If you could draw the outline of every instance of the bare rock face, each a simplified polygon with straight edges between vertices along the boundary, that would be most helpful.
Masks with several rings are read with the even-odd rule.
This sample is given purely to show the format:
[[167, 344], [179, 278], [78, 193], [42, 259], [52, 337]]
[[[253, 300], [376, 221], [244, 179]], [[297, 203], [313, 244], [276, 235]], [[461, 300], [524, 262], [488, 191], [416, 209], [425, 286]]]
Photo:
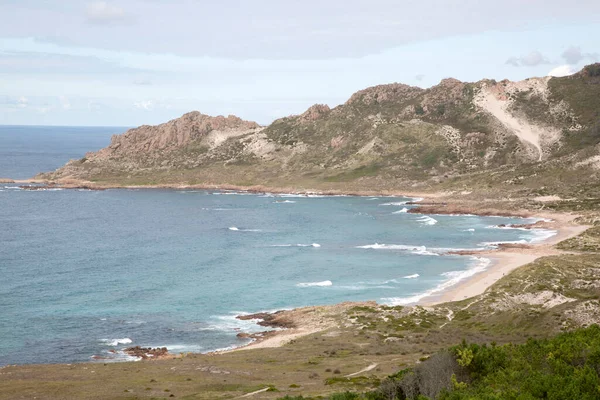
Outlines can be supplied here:
[[232, 131], [249, 132], [260, 127], [256, 122], [245, 121], [233, 115], [226, 117], [222, 116], [212, 117], [195, 111], [186, 114], [181, 117], [160, 125], [154, 126], [146, 125], [132, 129], [121, 135], [114, 135], [109, 146], [95, 154], [85, 155], [89, 158], [94, 156], [98, 159], [133, 156], [134, 157], [141, 152], [148, 154], [156, 151], [167, 152], [185, 147], [191, 143], [200, 140], [213, 131], [220, 131], [227, 132]]
[[[303, 180], [321, 185], [380, 185], [386, 188], [427, 183], [439, 184], [441, 176], [461, 175], [483, 169], [551, 161], [572, 151], [580, 151], [584, 143], [597, 144], [600, 130], [597, 115], [600, 86], [600, 64], [593, 64], [574, 76], [562, 78], [533, 78], [519, 82], [485, 80], [465, 83], [450, 77], [427, 89], [396, 83], [370, 87], [353, 94], [348, 101], [332, 109], [324, 104], [315, 104], [301, 114], [281, 118], [266, 127], [232, 116], [208, 116], [195, 111], [158, 126], [141, 126], [114, 137], [108, 147], [78, 160], [73, 160], [57, 171], [39, 175], [40, 178], [64, 184], [69, 181], [129, 185], [210, 184], [235, 184], [239, 183], [293, 185]], [[579, 161], [598, 158], [596, 151], [581, 154]]]
[[302, 114], [299, 117], [299, 121], [303, 122], [307, 122], [314, 121], [328, 114], [331, 110], [329, 106], [324, 104], [315, 104], [309, 108]]

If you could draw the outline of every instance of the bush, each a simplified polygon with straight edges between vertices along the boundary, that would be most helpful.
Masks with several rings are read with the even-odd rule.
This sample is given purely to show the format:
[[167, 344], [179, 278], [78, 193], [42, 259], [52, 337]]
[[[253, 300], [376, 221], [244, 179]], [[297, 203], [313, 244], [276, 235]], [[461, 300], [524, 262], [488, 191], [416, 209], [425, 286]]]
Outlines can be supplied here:
[[595, 63], [597, 64], [592, 64], [585, 67], [585, 70], [590, 77], [595, 77], [600, 76], [600, 63]]
[[329, 399], [332, 400], [354, 400], [359, 399], [359, 395], [355, 393], [350, 392], [347, 392], [343, 393], [339, 393], [331, 395]]

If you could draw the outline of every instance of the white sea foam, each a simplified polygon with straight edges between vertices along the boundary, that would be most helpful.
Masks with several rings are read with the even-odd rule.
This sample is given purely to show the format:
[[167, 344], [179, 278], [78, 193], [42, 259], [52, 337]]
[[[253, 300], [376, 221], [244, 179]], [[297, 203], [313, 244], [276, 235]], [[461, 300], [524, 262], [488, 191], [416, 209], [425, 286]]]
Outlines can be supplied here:
[[321, 245], [317, 243], [313, 243], [311, 244], [278, 244], [268, 246], [270, 247], [312, 247], [317, 248], [321, 247]]
[[425, 225], [434, 225], [438, 223], [439, 222], [435, 219], [429, 216], [423, 216], [416, 220], [418, 221]]
[[424, 255], [439, 256], [441, 252], [445, 251], [439, 248], [437, 253], [434, 249], [429, 249], [425, 246], [412, 246], [408, 245], [386, 244], [382, 244], [376, 243], [371, 245], [357, 246], [356, 248], [364, 249], [385, 250], [396, 250], [409, 252], [413, 254], [420, 255]]
[[530, 241], [523, 239], [519, 239], [521, 240], [505, 241], [485, 242], [480, 243], [479, 246], [490, 247], [497, 247], [502, 244], [528, 244], [529, 242]]
[[214, 192], [210, 194], [215, 195], [243, 195], [241, 196], [250, 195], [255, 195], [255, 193], [247, 192], [241, 192], [229, 191], [226, 191], [222, 192]]
[[285, 203], [296, 203], [296, 201], [290, 200], [285, 200], [281, 201], [274, 201], [274, 203], [282, 204]]
[[314, 193], [298, 194], [292, 193], [288, 193], [286, 194], [280, 194], [276, 195], [279, 197], [290, 198], [315, 198], [334, 197], [346, 197], [343, 195], [328, 196]]
[[417, 273], [414, 274], [405, 276], [402, 277], [405, 279], [414, 279], [419, 277], [420, 275]]
[[402, 210], [395, 211], [391, 214], [399, 214], [406, 213], [408, 212], [408, 208], [405, 207], [405, 208], [400, 209]]
[[379, 206], [401, 206], [406, 205], [409, 201], [408, 199], [407, 201], [395, 202], [390, 202], [379, 204]]
[[472, 262], [471, 267], [466, 270], [460, 271], [451, 271], [441, 274], [448, 279], [433, 288], [429, 290], [412, 296], [400, 298], [399, 297], [391, 298], [383, 298], [382, 300], [391, 305], [404, 305], [416, 303], [422, 299], [445, 290], [470, 277], [476, 274], [484, 271], [489, 267], [491, 260], [486, 258], [476, 257], [472, 257], [473, 262]]
[[174, 354], [193, 352], [194, 353], [198, 353], [205, 349], [204, 347], [199, 345], [185, 344], [151, 344], [147, 345], [143, 345], [142, 347], [158, 348], [166, 347], [169, 353]]
[[214, 315], [210, 317], [207, 325], [199, 328], [200, 331], [221, 331], [225, 332], [240, 331], [254, 333], [265, 329], [256, 324], [261, 321], [259, 319], [241, 320], [236, 317], [240, 315], [249, 315], [245, 312], [232, 312], [228, 315]]
[[315, 282], [311, 282], [301, 283], [296, 284], [297, 287], [328, 287], [333, 285], [333, 284], [330, 280], [326, 280], [326, 281]]
[[340, 289], [349, 290], [360, 291], [358, 290], [379, 289], [396, 289], [395, 287], [386, 285], [343, 285], [341, 286], [336, 286], [336, 288]]
[[502, 244], [530, 244], [542, 242], [556, 235], [557, 231], [553, 230], [543, 229], [535, 229], [515, 228], [511, 228], [525, 231], [526, 233], [519, 236], [521, 238], [519, 240], [507, 241], [485, 242], [481, 243], [480, 246], [491, 247], [497, 247]]
[[522, 227], [504, 226], [494, 225], [490, 225], [492, 226], [487, 226], [486, 229], [493, 229], [510, 230], [514, 230], [529, 231], [532, 229]]
[[529, 240], [531, 243], [535, 243], [542, 242], [554, 236], [558, 233], [556, 230], [541, 229], [531, 229], [530, 232], [535, 236]]
[[463, 230], [463, 231], [468, 232], [474, 232], [475, 230], [474, 228], [471, 228], [467, 229]]
[[99, 357], [98, 355], [90, 356], [91, 362], [115, 363], [120, 362], [126, 362], [139, 361], [143, 358], [130, 355], [121, 350], [116, 351], [105, 351], [103, 355]]
[[241, 229], [237, 227], [234, 226], [232, 227], [227, 228], [232, 231], [249, 232], [262, 232], [262, 230], [260, 229]]
[[121, 344], [129, 344], [133, 342], [132, 339], [128, 338], [123, 338], [119, 339], [101, 339], [101, 342], [108, 346], [113, 346], [113, 347], [117, 346]]

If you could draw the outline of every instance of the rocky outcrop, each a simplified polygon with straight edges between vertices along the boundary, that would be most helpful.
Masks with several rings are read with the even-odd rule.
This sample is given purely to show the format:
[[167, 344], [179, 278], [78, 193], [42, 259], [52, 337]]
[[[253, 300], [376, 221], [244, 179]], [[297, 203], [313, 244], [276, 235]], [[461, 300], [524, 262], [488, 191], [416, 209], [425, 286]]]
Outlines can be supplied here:
[[145, 360], [148, 359], [153, 359], [168, 358], [172, 355], [168, 353], [168, 349], [166, 347], [156, 348], [149, 348], [151, 347], [146, 348], [138, 346], [134, 346], [136, 347], [131, 347], [124, 349], [125, 353], [131, 356], [137, 357]]
[[280, 328], [295, 328], [295, 323], [289, 318], [288, 318], [286, 313], [282, 311], [272, 313], [260, 313], [245, 315], [241, 315], [236, 317], [237, 319], [244, 320], [260, 320], [257, 324], [261, 326], [267, 327]]
[[361, 103], [369, 105], [377, 103], [382, 103], [390, 101], [402, 101], [411, 99], [425, 91], [423, 89], [403, 84], [397, 83], [391, 84], [379, 85], [355, 92], [346, 103], [348, 105], [359, 103]]
[[[315, 104], [301, 114], [278, 119], [266, 127], [232, 116], [211, 117], [197, 112], [188, 113], [179, 118], [157, 126], [142, 126], [113, 137], [108, 147], [69, 163], [59, 170], [38, 177], [63, 183], [70, 180], [122, 185], [225, 184], [243, 185], [294, 186], [300, 181], [320, 189], [373, 189], [372, 183], [385, 190], [423, 185], [437, 185], [455, 177], [477, 172], [560, 160], [581, 169], [592, 169], [593, 165], [584, 161], [599, 158], [600, 125], [597, 121], [600, 100], [599, 67], [592, 65], [572, 77], [558, 78], [532, 78], [519, 82], [484, 80], [470, 84], [450, 77], [427, 89], [396, 83], [371, 87], [354, 93], [348, 101], [332, 109], [325, 104]], [[525, 178], [523, 174], [505, 178], [501, 183], [513, 185]], [[588, 151], [577, 153], [585, 146], [589, 146]]]
[[299, 117], [299, 121], [303, 122], [307, 122], [314, 121], [322, 117], [327, 115], [331, 110], [329, 106], [324, 104], [315, 104], [308, 109], [302, 114]]
[[105, 159], [119, 157], [135, 157], [141, 153], [148, 154], [155, 152], [167, 152], [184, 148], [194, 143], [200, 142], [210, 133], [214, 131], [225, 132], [235, 132], [241, 134], [249, 133], [261, 127], [255, 122], [246, 121], [231, 115], [227, 117], [221, 116], [213, 117], [194, 111], [161, 125], [151, 126], [146, 125], [132, 129], [121, 135], [116, 135], [112, 137], [110, 146], [95, 153], [88, 153], [85, 158]]

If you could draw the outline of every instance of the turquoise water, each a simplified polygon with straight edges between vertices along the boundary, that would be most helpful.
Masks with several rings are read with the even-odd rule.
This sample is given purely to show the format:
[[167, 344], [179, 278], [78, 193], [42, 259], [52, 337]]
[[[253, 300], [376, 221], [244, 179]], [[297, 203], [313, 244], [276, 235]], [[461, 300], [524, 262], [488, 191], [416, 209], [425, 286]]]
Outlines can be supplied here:
[[[6, 183], [0, 190], [0, 364], [89, 361], [94, 355], [114, 360], [128, 359], [118, 351], [131, 345], [168, 347], [172, 351], [208, 351], [248, 343], [236, 337], [237, 332], [264, 330], [251, 322], [234, 319], [238, 314], [319, 304], [331, 304], [349, 300], [373, 300], [393, 304], [409, 304], [487, 267], [487, 259], [446, 255], [449, 249], [489, 248], [494, 242], [542, 240], [549, 232], [494, 228], [499, 224], [524, 222], [520, 219], [467, 216], [424, 216], [405, 213], [407, 198], [273, 196], [226, 192], [159, 190], [123, 190], [89, 191], [67, 190], [27, 191]], [[56, 139], [63, 139], [59, 130], [50, 133]], [[0, 159], [0, 176], [5, 171]]]

